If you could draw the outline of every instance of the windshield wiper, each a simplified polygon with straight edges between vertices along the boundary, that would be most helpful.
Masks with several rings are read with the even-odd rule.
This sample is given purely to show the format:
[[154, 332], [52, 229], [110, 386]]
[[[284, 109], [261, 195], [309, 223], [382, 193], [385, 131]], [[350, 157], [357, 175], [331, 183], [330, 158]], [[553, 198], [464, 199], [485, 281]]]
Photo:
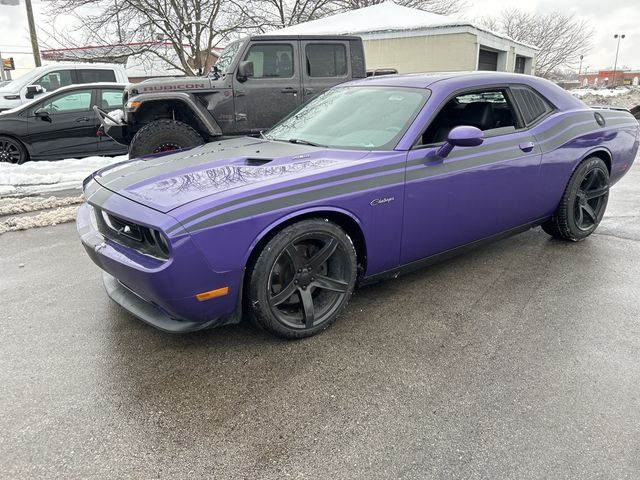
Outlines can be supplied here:
[[320, 147], [325, 147], [326, 149], [326, 146], [305, 140], [292, 138], [288, 140], [290, 143], [307, 145], [311, 146]]

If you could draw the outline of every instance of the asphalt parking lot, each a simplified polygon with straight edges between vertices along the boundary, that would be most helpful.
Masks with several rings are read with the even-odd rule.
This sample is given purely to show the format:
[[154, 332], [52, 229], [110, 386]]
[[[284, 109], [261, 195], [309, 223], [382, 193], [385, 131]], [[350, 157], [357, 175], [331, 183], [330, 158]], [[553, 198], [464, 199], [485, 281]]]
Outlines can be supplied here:
[[72, 224], [0, 235], [0, 260], [0, 365], [0, 476], [7, 478], [347, 478], [488, 478], [639, 478], [640, 468], [640, 168], [638, 164], [612, 192], [608, 214], [596, 235], [577, 245], [550, 240], [539, 228], [416, 273], [360, 290], [337, 325], [318, 337], [296, 342], [277, 340], [244, 325], [173, 337], [141, 324], [108, 300], [102, 286], [100, 273], [83, 252]]

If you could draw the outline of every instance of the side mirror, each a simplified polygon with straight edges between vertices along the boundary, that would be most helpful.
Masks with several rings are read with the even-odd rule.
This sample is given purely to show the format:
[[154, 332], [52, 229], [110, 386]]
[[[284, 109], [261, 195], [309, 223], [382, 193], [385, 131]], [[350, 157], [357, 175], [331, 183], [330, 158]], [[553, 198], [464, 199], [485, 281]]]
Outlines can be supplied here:
[[25, 95], [27, 99], [33, 99], [34, 97], [43, 93], [45, 93], [45, 89], [41, 86], [37, 85], [28, 85], [26, 91], [26, 95]]
[[243, 82], [250, 78], [254, 76], [254, 66], [253, 62], [249, 61], [241, 61], [238, 66], [238, 74], [237, 76], [238, 80]]
[[450, 131], [448, 135], [445, 144], [440, 147], [436, 153], [437, 156], [441, 158], [446, 158], [456, 146], [463, 147], [477, 146], [483, 143], [484, 139], [483, 132], [478, 128], [471, 126], [457, 126]]
[[43, 108], [39, 108], [34, 111], [34, 115], [38, 118], [39, 118], [45, 121], [51, 122], [51, 119], [48, 111]]

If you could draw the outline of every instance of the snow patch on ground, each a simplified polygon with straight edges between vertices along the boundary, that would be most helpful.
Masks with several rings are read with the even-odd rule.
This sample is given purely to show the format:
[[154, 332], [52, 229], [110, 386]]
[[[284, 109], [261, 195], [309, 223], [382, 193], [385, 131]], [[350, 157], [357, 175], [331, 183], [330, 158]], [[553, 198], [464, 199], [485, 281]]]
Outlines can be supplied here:
[[37, 197], [9, 198], [0, 199], [0, 217], [56, 208], [79, 204], [83, 202], [83, 195], [72, 197], [58, 197], [52, 196], [47, 198]]
[[70, 222], [75, 220], [78, 208], [77, 206], [70, 206], [56, 209], [56, 210], [42, 212], [36, 215], [30, 216], [26, 216], [10, 217], [4, 220], [0, 221], [0, 234], [12, 231], [24, 230], [37, 227], [51, 226], [63, 223]]
[[592, 95], [604, 97], [614, 97], [629, 94], [630, 90], [626, 88], [614, 89], [590, 89], [576, 89], [570, 90], [571, 94], [579, 98], [583, 97], [587, 95]]
[[117, 157], [90, 157], [82, 159], [69, 159], [57, 161], [34, 161], [19, 165], [0, 163], [0, 196], [40, 193], [81, 187], [82, 181], [94, 171], [121, 161], [127, 160], [127, 155]]

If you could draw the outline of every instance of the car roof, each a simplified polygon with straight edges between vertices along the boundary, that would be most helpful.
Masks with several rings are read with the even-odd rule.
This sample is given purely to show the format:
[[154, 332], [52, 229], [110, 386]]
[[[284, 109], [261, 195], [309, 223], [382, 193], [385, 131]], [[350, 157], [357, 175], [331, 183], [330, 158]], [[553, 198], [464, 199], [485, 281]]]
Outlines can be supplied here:
[[459, 90], [487, 85], [500, 85], [517, 84], [530, 86], [540, 93], [558, 107], [562, 109], [584, 108], [585, 106], [581, 101], [554, 83], [540, 77], [530, 75], [515, 73], [483, 71], [471, 71], [469, 72], [439, 72], [373, 76], [341, 84], [341, 86], [391, 86], [415, 88], [422, 88], [434, 90], [445, 90], [451, 92]]

